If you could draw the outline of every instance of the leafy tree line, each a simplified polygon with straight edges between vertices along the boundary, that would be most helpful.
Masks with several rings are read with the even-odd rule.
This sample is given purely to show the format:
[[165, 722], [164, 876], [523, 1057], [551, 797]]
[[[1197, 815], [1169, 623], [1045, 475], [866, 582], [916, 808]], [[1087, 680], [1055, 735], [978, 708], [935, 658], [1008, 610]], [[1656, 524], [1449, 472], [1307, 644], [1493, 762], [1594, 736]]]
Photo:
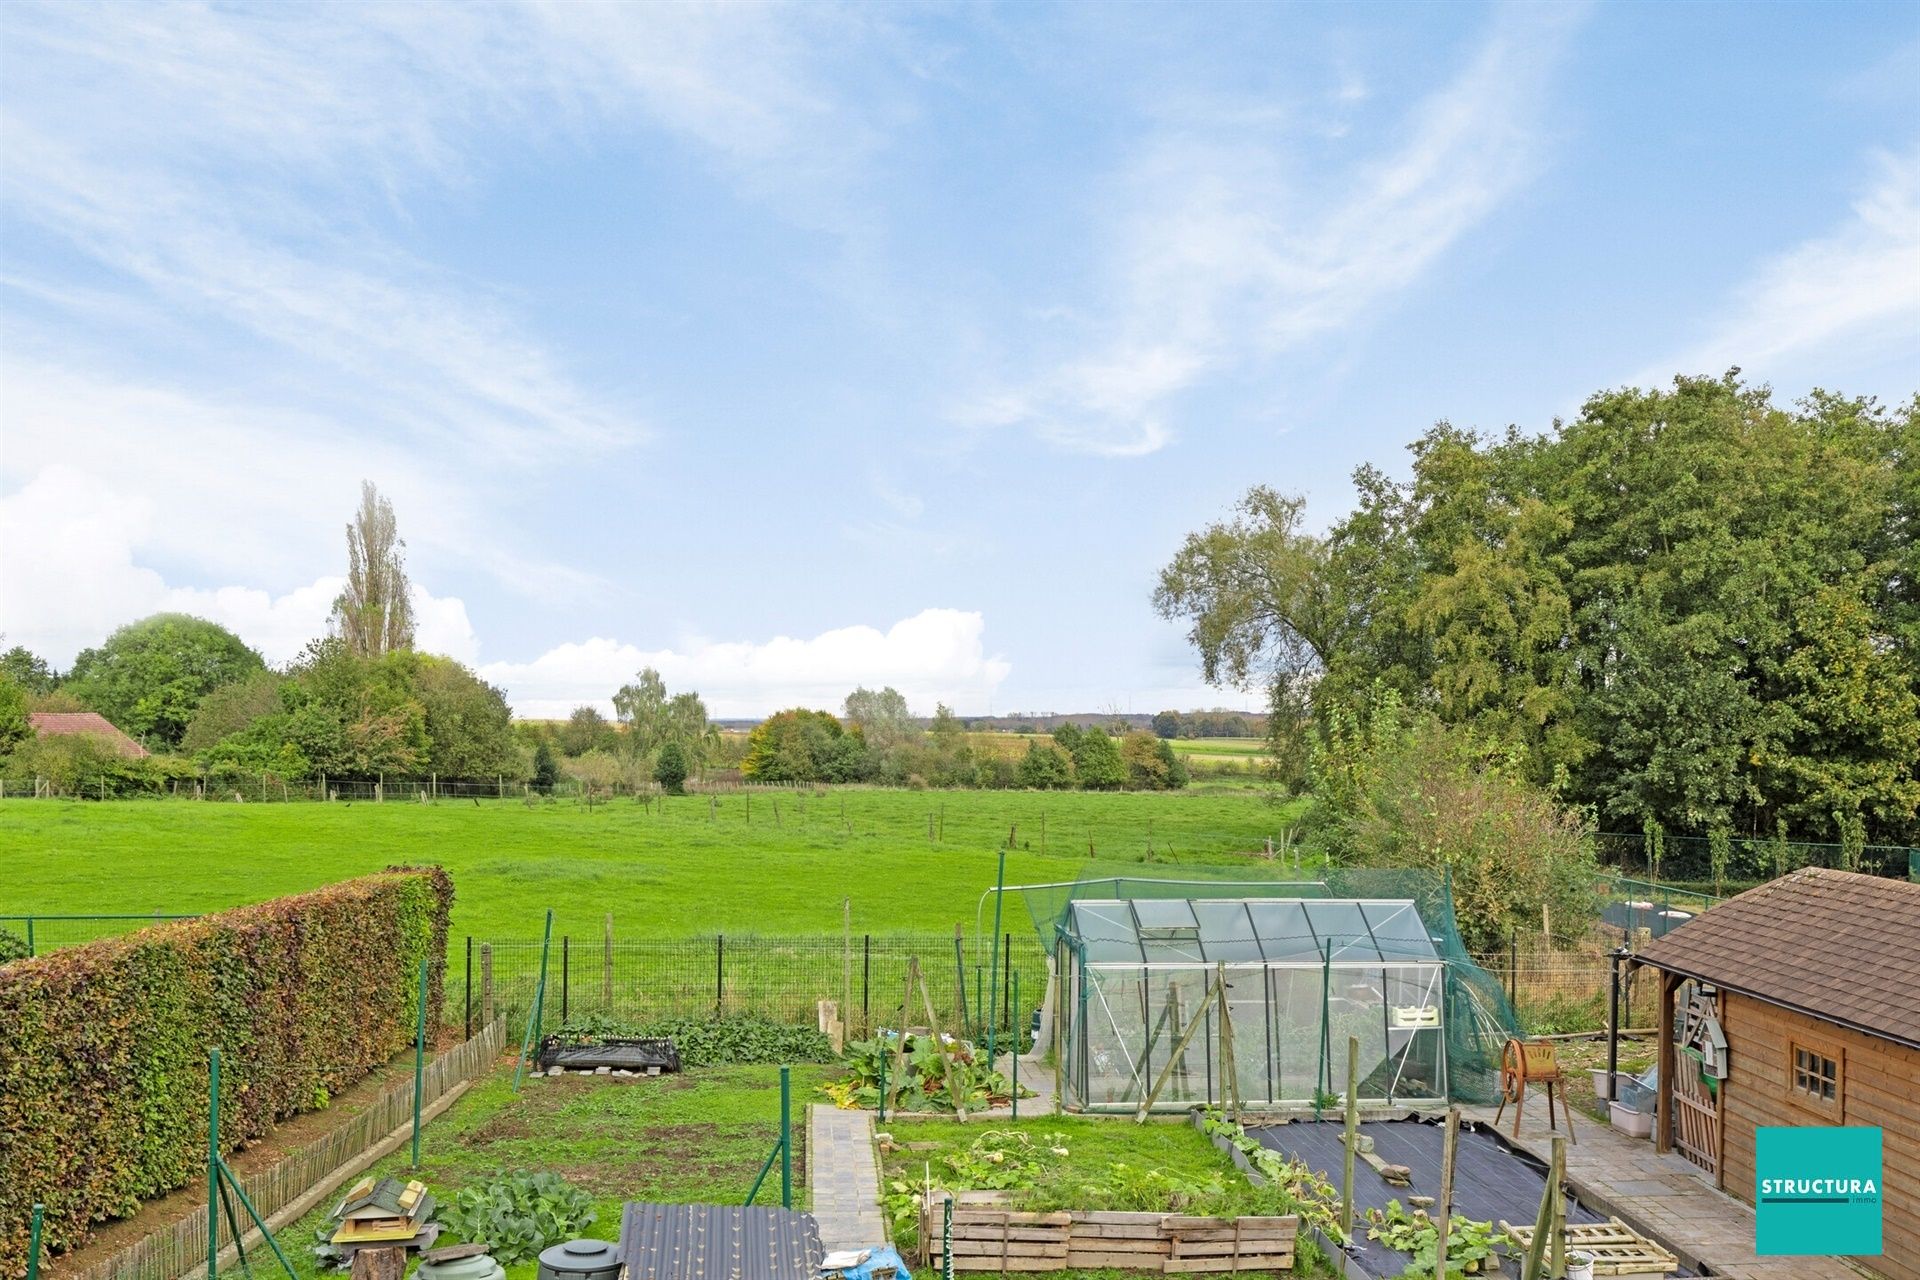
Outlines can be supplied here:
[[[22, 646], [0, 653], [0, 748], [8, 772], [50, 778], [65, 789], [93, 781], [119, 789], [139, 789], [205, 771], [224, 776], [271, 774], [283, 778], [373, 778], [385, 773], [463, 778], [525, 778], [533, 772], [533, 751], [517, 739], [504, 695], [454, 659], [416, 652], [408, 584], [392, 506], [368, 483], [354, 521], [347, 526], [349, 572], [325, 637], [315, 640], [284, 670], [273, 670], [233, 632], [210, 621], [181, 614], [159, 614], [118, 629], [99, 646], [82, 651], [64, 677]], [[98, 738], [73, 735], [34, 739], [28, 718], [33, 711], [96, 711], [156, 754], [147, 760], [124, 760]]]
[[1245, 716], [1233, 712], [1213, 711], [1180, 712], [1175, 710], [1157, 712], [1152, 718], [1152, 731], [1163, 739], [1198, 738], [1247, 738], [1260, 736], [1252, 722]]
[[877, 692], [860, 688], [846, 698], [842, 716], [804, 708], [788, 709], [766, 719], [749, 733], [741, 766], [744, 777], [765, 781], [871, 782], [907, 786], [1112, 790], [1182, 788], [1189, 782], [1187, 767], [1164, 740], [1144, 731], [1123, 732], [1117, 739], [1099, 727], [1083, 730], [1068, 723], [1046, 740], [1031, 740], [1022, 758], [976, 752], [961, 720], [942, 703], [923, 732], [911, 718], [903, 696], [889, 687]]
[[1248, 491], [1234, 517], [1191, 535], [1162, 573], [1154, 603], [1164, 616], [1185, 621], [1208, 680], [1269, 690], [1273, 755], [1322, 792], [1338, 748], [1391, 696], [1395, 736], [1444, 735], [1447, 754], [1586, 810], [1603, 827], [1860, 842], [1920, 843], [1920, 396], [1897, 408], [1820, 392], [1786, 408], [1733, 372], [1722, 378], [1678, 378], [1670, 389], [1604, 391], [1544, 433], [1484, 437], [1441, 423], [1412, 444], [1412, 476], [1397, 481], [1371, 465], [1355, 471], [1356, 507], [1323, 535], [1305, 527], [1303, 500], [1264, 486]]

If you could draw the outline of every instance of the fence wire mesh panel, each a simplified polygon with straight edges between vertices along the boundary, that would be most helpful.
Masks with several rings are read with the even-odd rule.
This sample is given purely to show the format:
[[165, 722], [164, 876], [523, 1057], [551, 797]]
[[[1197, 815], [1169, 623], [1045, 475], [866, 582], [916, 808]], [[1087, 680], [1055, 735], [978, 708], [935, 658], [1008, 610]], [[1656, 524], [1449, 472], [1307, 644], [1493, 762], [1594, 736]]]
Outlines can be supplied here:
[[0, 915], [0, 930], [12, 934], [26, 945], [28, 955], [37, 955], [58, 949], [118, 936], [167, 921], [198, 918], [192, 915], [153, 912], [149, 914], [48, 914]]
[[1723, 839], [1667, 834], [1651, 837], [1642, 833], [1602, 833], [1596, 836], [1596, 849], [1603, 863], [1629, 875], [1642, 876], [1675, 887], [1692, 887], [1723, 896], [1810, 866], [1899, 878], [1909, 876], [1909, 868], [1920, 859], [1920, 850], [1906, 846], [1795, 841], [1771, 837], [1728, 836]]
[[[972, 940], [957, 951], [954, 935], [952, 934], [778, 937], [717, 935], [687, 939], [607, 942], [604, 937], [556, 936], [550, 952], [542, 1023], [548, 1030], [600, 1016], [633, 1026], [664, 1018], [749, 1015], [797, 1025], [814, 1025], [820, 1000], [836, 1001], [850, 1034], [863, 1037], [877, 1027], [926, 1024], [925, 1000], [916, 987], [904, 1020], [901, 1016], [910, 962], [915, 960], [942, 1032], [983, 1035], [992, 967]], [[452, 1016], [482, 1019], [489, 1008], [502, 1015], [526, 1017], [539, 981], [541, 946], [539, 941], [474, 939], [469, 960], [459, 955], [448, 979]], [[1000, 991], [992, 1002], [994, 1023], [1003, 1033], [1023, 1024], [1046, 991], [1047, 957], [1025, 931], [1000, 938]], [[1008, 964], [1021, 973], [1024, 1010], [1011, 1009]]]

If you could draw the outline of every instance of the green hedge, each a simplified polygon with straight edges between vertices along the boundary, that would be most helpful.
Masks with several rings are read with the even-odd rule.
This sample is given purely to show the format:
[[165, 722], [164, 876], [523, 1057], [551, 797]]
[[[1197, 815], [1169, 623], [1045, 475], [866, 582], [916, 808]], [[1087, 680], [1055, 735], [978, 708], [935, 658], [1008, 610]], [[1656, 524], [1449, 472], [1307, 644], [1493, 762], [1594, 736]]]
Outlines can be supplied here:
[[58, 951], [0, 968], [0, 1277], [24, 1276], [31, 1204], [45, 1202], [47, 1248], [58, 1251], [84, 1244], [94, 1223], [134, 1213], [142, 1202], [204, 1176], [209, 1049], [222, 1049], [221, 1145], [228, 1150], [265, 1135], [279, 1120], [315, 1109], [411, 1044], [417, 1017], [417, 974], [422, 955], [430, 960], [429, 1010], [436, 1020], [441, 1008], [452, 883], [440, 868], [396, 868], [306, 893]]

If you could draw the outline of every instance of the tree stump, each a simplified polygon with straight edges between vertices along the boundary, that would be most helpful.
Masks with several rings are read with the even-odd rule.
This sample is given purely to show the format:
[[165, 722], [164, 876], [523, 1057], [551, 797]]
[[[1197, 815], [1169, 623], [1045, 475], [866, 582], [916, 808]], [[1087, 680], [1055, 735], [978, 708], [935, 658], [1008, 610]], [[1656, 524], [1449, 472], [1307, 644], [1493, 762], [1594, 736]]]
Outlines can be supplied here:
[[364, 1248], [356, 1251], [353, 1256], [351, 1271], [352, 1280], [403, 1280], [406, 1264], [406, 1248], [398, 1246], [392, 1247]]

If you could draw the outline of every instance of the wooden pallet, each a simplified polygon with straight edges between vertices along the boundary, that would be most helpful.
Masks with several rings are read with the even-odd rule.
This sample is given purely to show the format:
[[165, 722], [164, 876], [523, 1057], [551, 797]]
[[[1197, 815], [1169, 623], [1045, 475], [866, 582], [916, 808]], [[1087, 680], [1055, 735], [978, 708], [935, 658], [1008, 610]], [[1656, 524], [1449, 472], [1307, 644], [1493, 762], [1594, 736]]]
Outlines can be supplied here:
[[[1568, 1224], [1564, 1230], [1568, 1250], [1578, 1249], [1594, 1257], [1594, 1275], [1625, 1275], [1676, 1271], [1680, 1265], [1674, 1254], [1629, 1227], [1615, 1217], [1604, 1224]], [[1533, 1224], [1517, 1225], [1501, 1220], [1499, 1228], [1524, 1251], [1530, 1247], [1535, 1231]]]
[[[1299, 1222], [1297, 1216], [1216, 1218], [1146, 1212], [1087, 1211], [1024, 1213], [963, 1197], [954, 1206], [952, 1247], [954, 1270], [1012, 1272], [1107, 1268], [1174, 1273], [1292, 1270]], [[941, 1261], [937, 1199], [922, 1205], [922, 1258], [937, 1268]]]

